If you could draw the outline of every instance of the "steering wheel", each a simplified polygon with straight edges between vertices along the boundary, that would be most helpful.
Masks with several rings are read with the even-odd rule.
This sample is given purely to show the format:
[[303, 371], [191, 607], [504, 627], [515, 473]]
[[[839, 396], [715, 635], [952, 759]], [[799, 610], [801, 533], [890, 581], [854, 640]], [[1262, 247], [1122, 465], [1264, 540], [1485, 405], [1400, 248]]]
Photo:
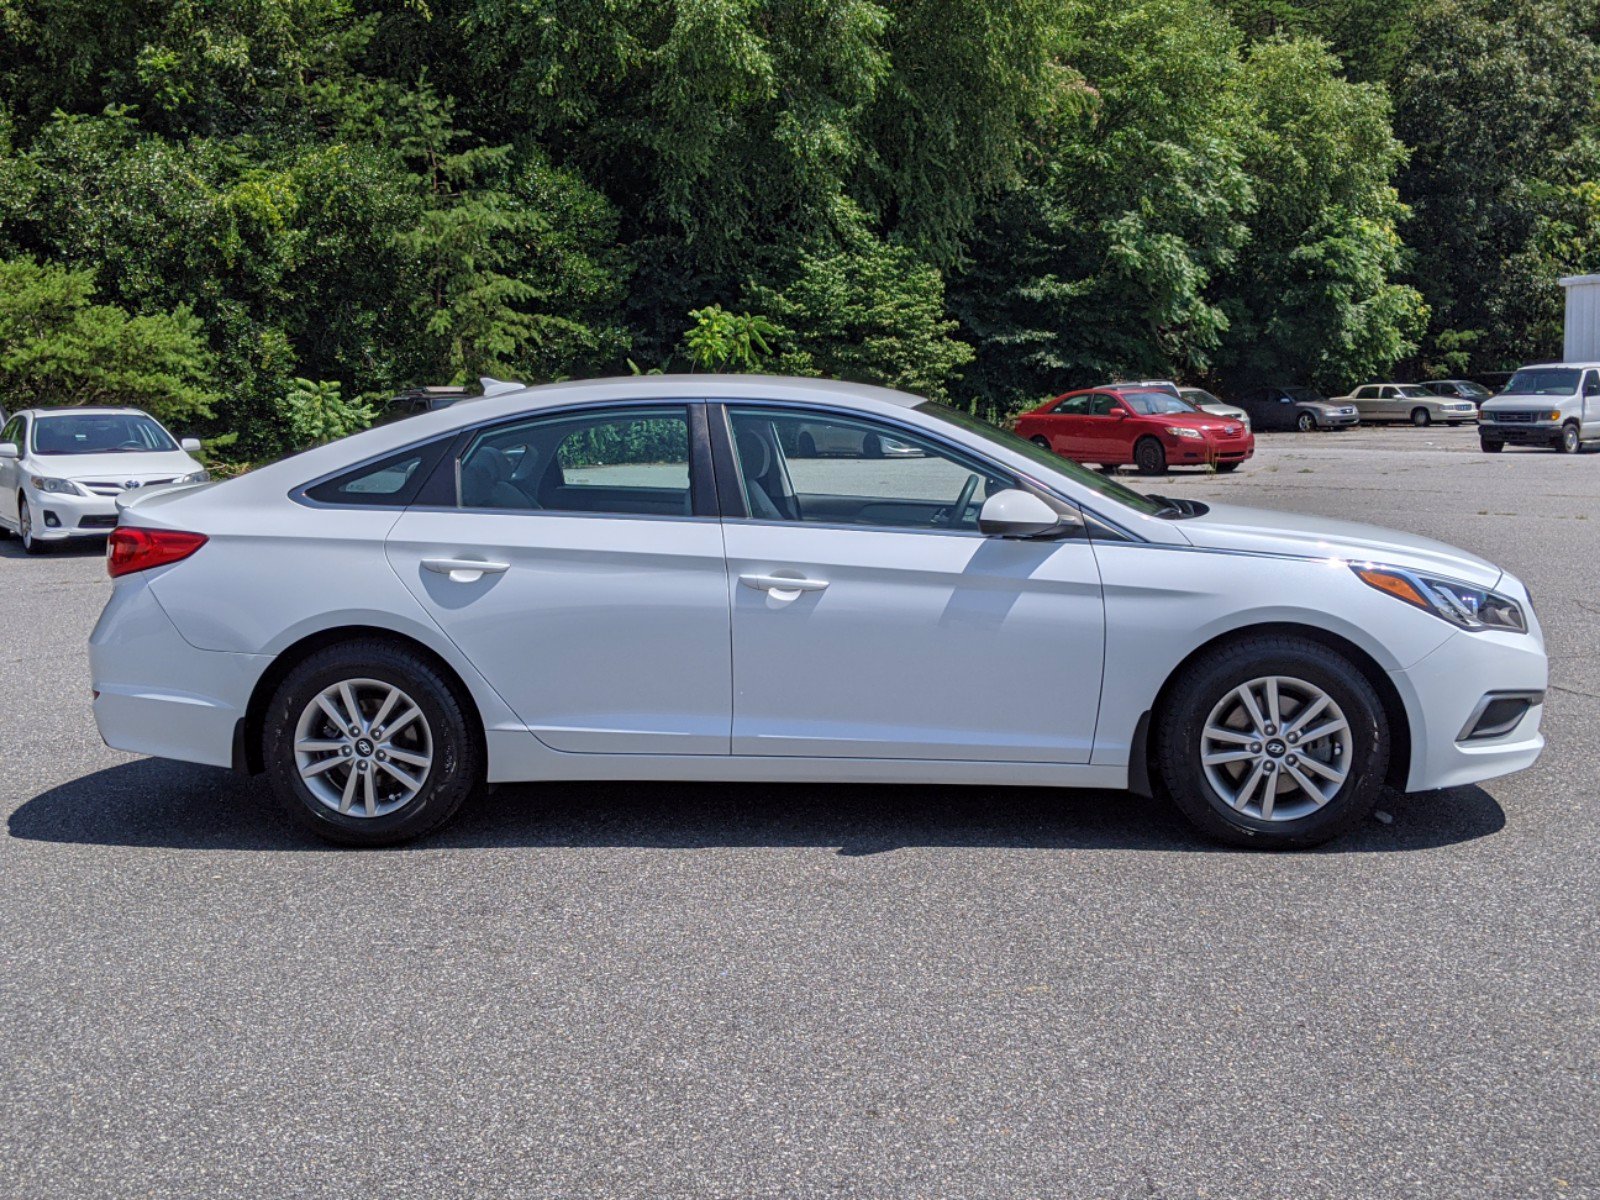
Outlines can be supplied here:
[[969, 475], [955, 504], [943, 513], [941, 519], [936, 523], [953, 527], [962, 519], [973, 496], [981, 481], [980, 476], [975, 473]]

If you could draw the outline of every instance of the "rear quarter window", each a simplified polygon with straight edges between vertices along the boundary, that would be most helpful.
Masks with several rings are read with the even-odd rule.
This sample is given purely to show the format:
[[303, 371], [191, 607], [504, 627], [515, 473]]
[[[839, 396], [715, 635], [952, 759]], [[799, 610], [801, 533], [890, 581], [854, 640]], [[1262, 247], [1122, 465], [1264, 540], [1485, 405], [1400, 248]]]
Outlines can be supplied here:
[[406, 449], [305, 487], [302, 491], [306, 499], [322, 504], [374, 507], [404, 507], [410, 505], [446, 450], [450, 438], [425, 445]]

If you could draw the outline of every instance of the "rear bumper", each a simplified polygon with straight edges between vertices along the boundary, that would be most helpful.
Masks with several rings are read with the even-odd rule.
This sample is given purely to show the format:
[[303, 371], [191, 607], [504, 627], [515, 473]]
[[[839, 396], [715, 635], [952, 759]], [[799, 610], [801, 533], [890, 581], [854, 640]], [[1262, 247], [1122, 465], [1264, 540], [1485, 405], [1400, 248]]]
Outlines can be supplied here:
[[198, 650], [183, 639], [141, 576], [120, 579], [89, 640], [95, 720], [105, 744], [115, 749], [223, 767], [234, 766], [235, 728], [244, 715], [255, 684], [271, 660], [270, 656]]

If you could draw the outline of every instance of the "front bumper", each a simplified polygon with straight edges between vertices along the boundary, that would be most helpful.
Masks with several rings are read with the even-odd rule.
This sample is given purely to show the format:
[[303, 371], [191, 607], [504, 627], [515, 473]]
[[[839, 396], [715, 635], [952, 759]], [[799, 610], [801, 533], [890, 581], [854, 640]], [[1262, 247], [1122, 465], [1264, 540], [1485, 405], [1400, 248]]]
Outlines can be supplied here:
[[1323, 428], [1345, 428], [1354, 427], [1360, 424], [1360, 418], [1359, 413], [1342, 414], [1328, 413], [1315, 413], [1318, 425]]
[[78, 537], [105, 537], [117, 523], [116, 498], [51, 492], [33, 492], [30, 488], [27, 497], [33, 519], [33, 536], [40, 541], [65, 540]]
[[222, 767], [232, 766], [236, 724], [244, 717], [254, 686], [272, 660], [270, 656], [199, 650], [183, 639], [141, 574], [118, 580], [89, 641], [94, 716], [103, 740], [111, 748]]
[[1244, 462], [1253, 456], [1255, 445], [1253, 434], [1225, 439], [1195, 439], [1169, 438], [1164, 441], [1168, 463], [1174, 465], [1201, 465]]
[[1412, 746], [1406, 791], [1418, 791], [1459, 786], [1497, 777], [1529, 767], [1538, 757], [1545, 743], [1539, 728], [1543, 713], [1543, 704], [1532, 705], [1512, 727], [1497, 736], [1475, 739], [1466, 736], [1483, 710], [1484, 697], [1492, 693], [1544, 693], [1549, 673], [1542, 639], [1536, 625], [1530, 634], [1490, 632], [1457, 632], [1412, 667], [1389, 673], [1407, 708]]
[[1554, 421], [1528, 422], [1503, 422], [1480, 419], [1479, 428], [1480, 439], [1520, 445], [1553, 446], [1561, 444], [1562, 423]]

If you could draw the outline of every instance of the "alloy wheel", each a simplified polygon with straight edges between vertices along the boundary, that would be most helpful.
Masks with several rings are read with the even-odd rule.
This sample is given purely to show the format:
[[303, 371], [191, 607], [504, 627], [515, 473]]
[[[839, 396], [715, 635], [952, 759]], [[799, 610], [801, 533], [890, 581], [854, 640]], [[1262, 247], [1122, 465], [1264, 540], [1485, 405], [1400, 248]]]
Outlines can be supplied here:
[[1324, 807], [1341, 792], [1349, 775], [1353, 749], [1351, 727], [1339, 705], [1325, 692], [1309, 682], [1289, 676], [1274, 675], [1255, 678], [1230, 690], [1215, 704], [1205, 722], [1200, 739], [1201, 764], [1208, 783], [1222, 801], [1237, 813], [1264, 821], [1293, 821]]
[[421, 708], [405, 692], [389, 683], [369, 678], [355, 678], [334, 683], [317, 694], [301, 713], [294, 736], [295, 768], [308, 791], [324, 806], [342, 815], [365, 818], [386, 816], [410, 803], [426, 785], [434, 760], [433, 733]]
[[1314, 417], [1309, 413], [1302, 413], [1297, 419], [1297, 428], [1302, 432], [1309, 432], [1314, 430], [1316, 422]]
[[1561, 449], [1564, 453], [1575, 454], [1579, 451], [1581, 444], [1580, 432], [1576, 424], [1568, 424], [1563, 427], [1562, 434]]

